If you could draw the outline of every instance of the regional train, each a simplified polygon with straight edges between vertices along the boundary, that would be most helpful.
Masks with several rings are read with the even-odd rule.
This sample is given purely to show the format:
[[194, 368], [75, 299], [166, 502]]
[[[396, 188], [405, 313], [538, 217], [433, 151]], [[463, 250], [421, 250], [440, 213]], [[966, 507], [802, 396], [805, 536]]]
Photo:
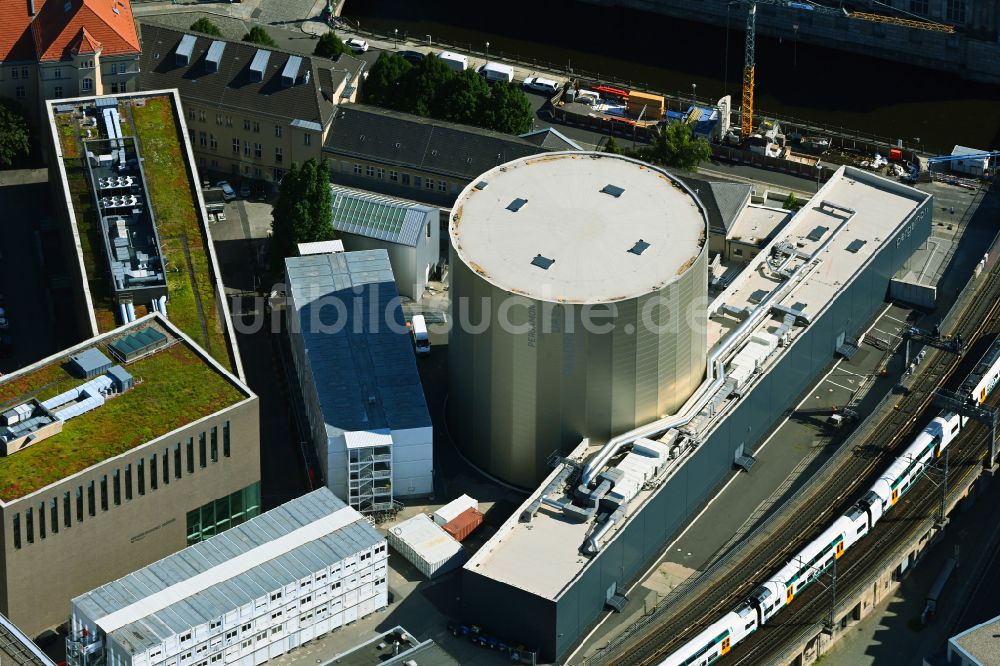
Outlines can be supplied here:
[[[756, 589], [742, 603], [670, 655], [660, 666], [705, 666], [715, 662], [794, 600], [799, 593], [823, 574], [831, 564], [870, 532], [881, 517], [891, 510], [928, 467], [957, 436], [968, 419], [950, 411], [943, 411], [933, 419], [880, 476], [861, 499], [816, 538], [804, 547], [782, 568]], [[982, 404], [1000, 381], [1000, 338], [997, 337], [958, 391], [973, 403]]]

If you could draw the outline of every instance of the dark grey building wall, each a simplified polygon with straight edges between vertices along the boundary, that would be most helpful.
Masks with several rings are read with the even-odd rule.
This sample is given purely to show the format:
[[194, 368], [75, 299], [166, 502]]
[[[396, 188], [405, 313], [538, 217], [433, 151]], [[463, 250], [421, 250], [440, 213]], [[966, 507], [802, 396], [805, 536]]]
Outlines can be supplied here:
[[[886, 296], [890, 279], [930, 234], [933, 201], [928, 199], [882, 247], [867, 266], [787, 352], [780, 364], [758, 382], [754, 389], [708, 438], [675, 476], [655, 494], [643, 511], [634, 516], [556, 601], [557, 611], [550, 625], [541, 614], [530, 633], [538, 638], [543, 658], [552, 660], [564, 654], [602, 613], [610, 586], [626, 587], [660, 552], [670, 537], [733, 469], [734, 453], [742, 442], [749, 452], [821, 370], [832, 361], [840, 334], [855, 335], [874, 315]], [[463, 588], [463, 599], [472, 618], [512, 641], [520, 640], [521, 623], [511, 617], [523, 613], [530, 594], [478, 576], [473, 597]], [[500, 587], [509, 589], [503, 595], [493, 593]], [[470, 575], [463, 571], [463, 587]]]
[[480, 625], [486, 631], [510, 644], [523, 644], [528, 650], [538, 650], [543, 654], [555, 654], [556, 646], [554, 629], [556, 622], [556, 606], [554, 602], [463, 568], [462, 573], [462, 622]]

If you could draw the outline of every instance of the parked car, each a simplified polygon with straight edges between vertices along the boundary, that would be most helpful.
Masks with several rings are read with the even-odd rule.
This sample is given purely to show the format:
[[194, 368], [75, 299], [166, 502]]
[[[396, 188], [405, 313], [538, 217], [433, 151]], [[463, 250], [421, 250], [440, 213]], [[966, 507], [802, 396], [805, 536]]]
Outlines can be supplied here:
[[423, 53], [415, 51], [411, 51], [403, 51], [398, 54], [400, 57], [414, 65], [420, 64], [426, 57]]
[[237, 196], [235, 191], [228, 181], [223, 180], [218, 182], [216, 186], [223, 190], [224, 198], [226, 201], [230, 201], [235, 200]]
[[353, 52], [358, 54], [367, 52], [369, 49], [369, 44], [364, 40], [357, 38], [351, 38], [345, 41], [345, 43]]
[[240, 186], [240, 196], [245, 199], [250, 197], [251, 193], [251, 187], [249, 181], [244, 180]]
[[554, 95], [559, 89], [559, 85], [556, 81], [536, 76], [530, 76], [524, 80], [523, 87], [529, 91], [546, 95]]
[[4, 316], [0, 316], [0, 330], [5, 330], [9, 328], [9, 321]]

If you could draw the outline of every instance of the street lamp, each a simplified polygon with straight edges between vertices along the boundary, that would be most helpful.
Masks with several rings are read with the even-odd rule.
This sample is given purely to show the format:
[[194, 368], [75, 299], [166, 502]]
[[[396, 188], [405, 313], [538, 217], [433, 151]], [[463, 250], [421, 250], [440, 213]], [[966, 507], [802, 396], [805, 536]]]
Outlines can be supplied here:
[[816, 164], [817, 176], [817, 182], [816, 191], [818, 192], [820, 188], [820, 183], [823, 166], [819, 160]]
[[398, 28], [394, 28], [394, 48], [398, 49]]
[[489, 41], [485, 41], [485, 49], [484, 54], [486, 59], [488, 60], [488, 50], [490, 45]]
[[696, 106], [697, 102], [696, 93], [697, 84], [696, 83], [692, 83], [692, 106]]

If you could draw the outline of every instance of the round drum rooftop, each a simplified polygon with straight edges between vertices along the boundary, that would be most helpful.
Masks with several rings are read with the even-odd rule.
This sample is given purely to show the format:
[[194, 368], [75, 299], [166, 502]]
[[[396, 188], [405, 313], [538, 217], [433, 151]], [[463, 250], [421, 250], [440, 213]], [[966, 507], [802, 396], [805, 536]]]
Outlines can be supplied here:
[[612, 302], [636, 297], [664, 287], [679, 278], [694, 262], [706, 243], [707, 219], [695, 196], [663, 170], [627, 158], [604, 153], [566, 152], [528, 157], [494, 168], [469, 184], [458, 198], [450, 224], [451, 241], [457, 254], [470, 268], [501, 289], [540, 300], [585, 303]]

